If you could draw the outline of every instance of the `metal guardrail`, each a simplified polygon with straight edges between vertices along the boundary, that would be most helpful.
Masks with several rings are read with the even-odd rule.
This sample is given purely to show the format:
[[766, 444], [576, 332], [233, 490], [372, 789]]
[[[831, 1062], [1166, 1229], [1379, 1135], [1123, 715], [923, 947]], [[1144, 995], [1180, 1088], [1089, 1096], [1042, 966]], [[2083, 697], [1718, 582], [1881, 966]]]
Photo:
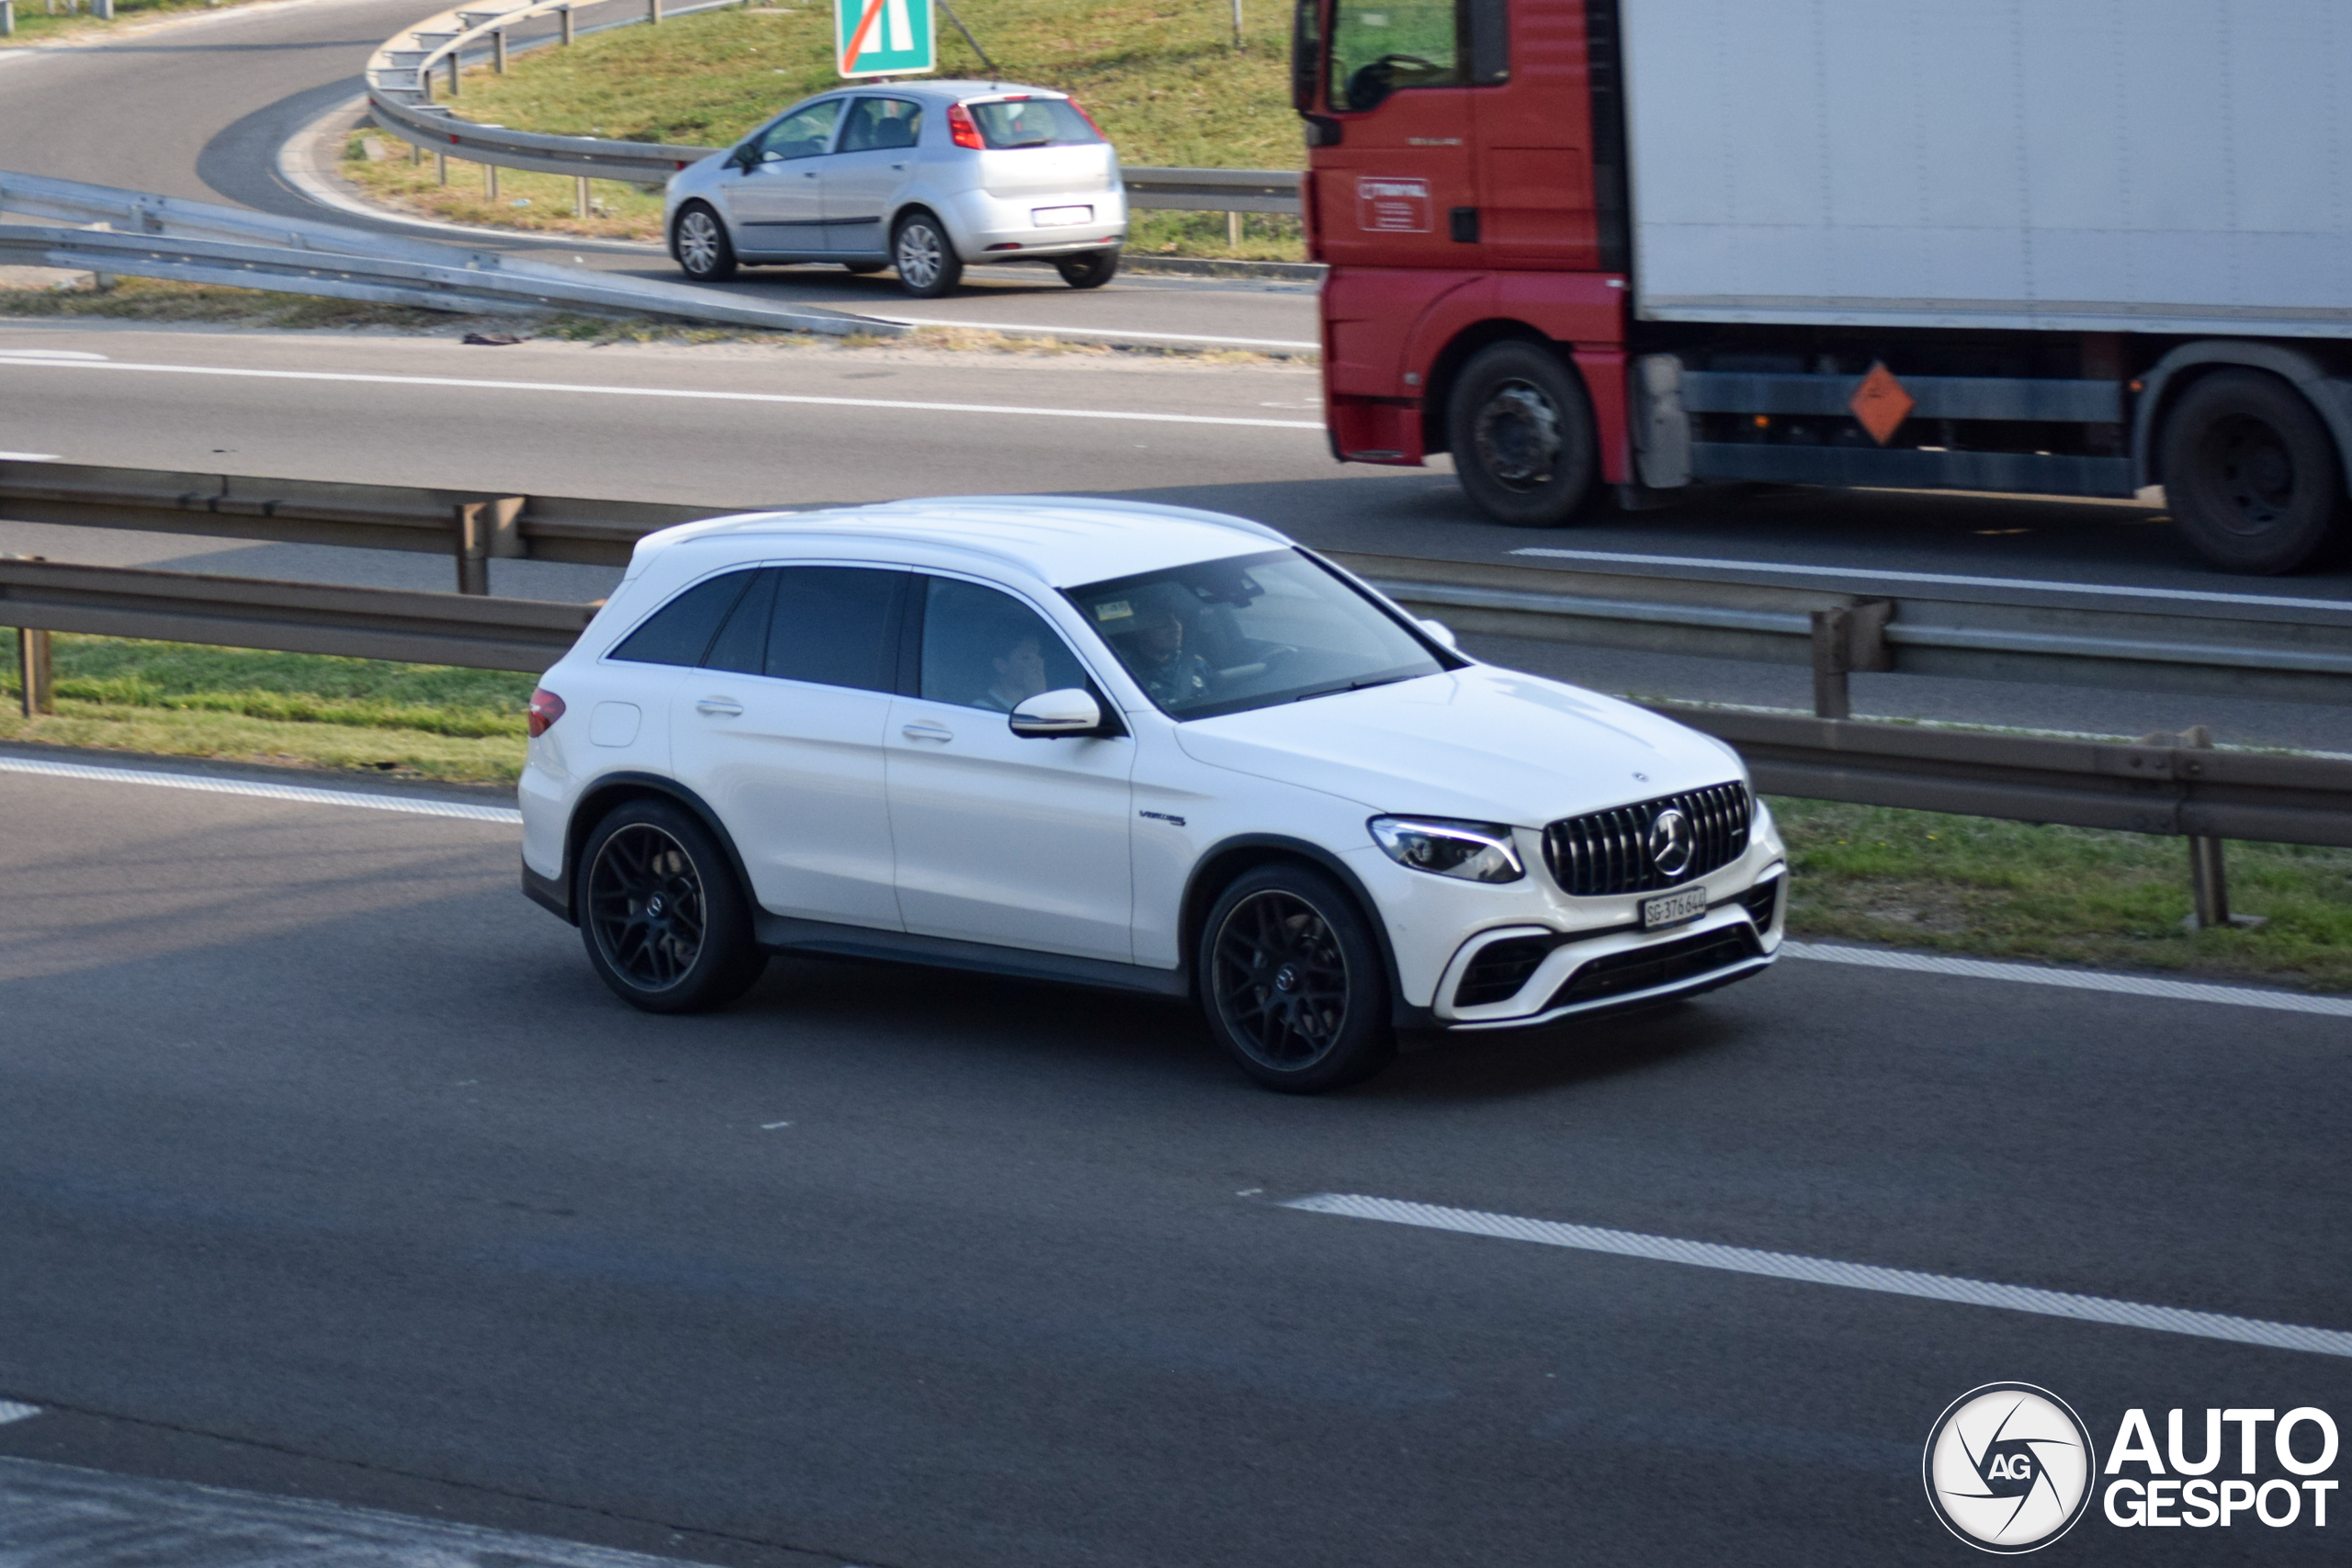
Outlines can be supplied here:
[[97, 228], [0, 223], [0, 253], [22, 263], [467, 311], [564, 309], [670, 316], [687, 320], [833, 334], [905, 335], [912, 328], [812, 308], [763, 305], [718, 291], [508, 256], [491, 251], [115, 188], [0, 171], [0, 211]]
[[[2352, 705], [2352, 611], [2242, 615], [2018, 603], [1947, 592], [1871, 597], [1799, 587], [1342, 552], [1326, 552], [1402, 603], [1474, 633], [1776, 663], [1971, 678], [2219, 696]], [[0, 460], [0, 516], [16, 521], [441, 553], [456, 558], [461, 584], [486, 578], [485, 560], [507, 557], [621, 566], [644, 533], [677, 523], [773, 505], [697, 506]]]
[[[573, 12], [587, 0], [526, 0], [510, 6], [461, 6], [435, 15], [386, 40], [371, 57], [365, 73], [370, 113], [381, 128], [429, 152], [479, 164], [579, 177], [656, 183], [723, 148], [523, 131], [469, 121], [433, 97], [436, 73], [447, 73], [448, 93], [456, 96], [465, 53], [487, 46], [503, 71], [508, 32], [526, 23], [552, 17], [563, 22], [562, 42], [571, 41]], [[1129, 205], [1146, 209], [1291, 214], [1299, 213], [1299, 175], [1294, 171], [1127, 167], [1123, 172]], [[714, 6], [662, 9], [661, 0], [648, 0], [647, 21]]]

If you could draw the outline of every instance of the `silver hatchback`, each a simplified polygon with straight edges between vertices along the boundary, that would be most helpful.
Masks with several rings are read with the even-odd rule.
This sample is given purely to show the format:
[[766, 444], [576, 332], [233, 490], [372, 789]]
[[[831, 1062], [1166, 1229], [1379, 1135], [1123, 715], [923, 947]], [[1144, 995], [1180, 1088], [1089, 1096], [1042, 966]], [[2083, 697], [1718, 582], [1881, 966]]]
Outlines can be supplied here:
[[1048, 261], [1073, 288], [1096, 288], [1114, 276], [1127, 225], [1124, 187], [1115, 151], [1073, 98], [1048, 89], [963, 80], [844, 87], [797, 104], [726, 151], [679, 172], [668, 182], [664, 220], [671, 251], [684, 271], [697, 281], [720, 281], [746, 265], [833, 262], [861, 273], [894, 267], [907, 292], [926, 299], [952, 291], [968, 265]]

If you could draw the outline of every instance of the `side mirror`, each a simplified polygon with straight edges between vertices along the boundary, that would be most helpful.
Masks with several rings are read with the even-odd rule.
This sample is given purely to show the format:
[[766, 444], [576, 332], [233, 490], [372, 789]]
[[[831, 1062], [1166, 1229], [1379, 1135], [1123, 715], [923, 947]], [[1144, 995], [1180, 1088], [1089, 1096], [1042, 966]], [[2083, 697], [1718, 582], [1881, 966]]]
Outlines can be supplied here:
[[1102, 713], [1094, 696], [1084, 689], [1069, 688], [1039, 694], [1021, 703], [1009, 716], [1009, 726], [1014, 735], [1025, 738], [1048, 738], [1094, 735], [1102, 728]]
[[1444, 623], [1431, 618], [1418, 618], [1418, 625], [1426, 633], [1449, 649], [1458, 649], [1458, 642], [1455, 632]]

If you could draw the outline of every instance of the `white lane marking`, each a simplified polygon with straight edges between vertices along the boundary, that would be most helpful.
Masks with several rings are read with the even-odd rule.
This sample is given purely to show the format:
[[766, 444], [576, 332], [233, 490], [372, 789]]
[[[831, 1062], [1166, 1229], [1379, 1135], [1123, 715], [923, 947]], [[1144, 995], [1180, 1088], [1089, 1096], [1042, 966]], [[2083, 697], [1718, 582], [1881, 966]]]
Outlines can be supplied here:
[[0, 452], [0, 461], [43, 462], [58, 460], [58, 455], [24, 452]]
[[876, 320], [913, 326], [942, 326], [994, 331], [1009, 334], [1032, 333], [1057, 336], [1093, 337], [1212, 344], [1243, 346], [1319, 350], [1321, 344], [1310, 341], [1269, 339], [1183, 333], [1161, 333], [1111, 327], [1054, 326], [881, 315], [872, 312], [860, 312]]
[[370, 385], [568, 393], [586, 395], [944, 412], [1322, 431], [1322, 423], [1237, 417], [854, 398], [456, 378], [111, 362], [96, 364], [13, 356], [0, 351], [0, 363], [25, 367], [48, 367]]
[[2319, 1354], [2352, 1357], [2352, 1333], [1897, 1269], [1354, 1194], [1324, 1193], [1286, 1201], [1281, 1206], [1303, 1211], [1577, 1249], [1804, 1282], [1843, 1287]]
[[110, 356], [96, 352], [40, 348], [0, 347], [0, 354], [12, 357], [51, 359], [62, 361], [102, 362], [109, 360]]
[[780, 1121], [773, 1122], [762, 1124], [762, 1130], [775, 1130], [790, 1127], [792, 1123], [787, 1121]]
[[2030, 591], [2296, 609], [2352, 610], [2352, 601], [2087, 583], [1910, 571], [1866, 567], [1826, 567], [1778, 562], [1530, 547], [1512, 549], [1511, 555], [1631, 564], [1785, 573], [1812, 576], [2027, 590]]
[[0, 1400], [0, 1426], [24, 1420], [42, 1414], [41, 1407], [6, 1400]]
[[341, 806], [406, 814], [520, 826], [522, 817], [517, 809], [420, 796], [413, 797], [150, 770], [73, 763], [0, 754], [0, 773], [98, 782], [139, 784], [307, 804]]
[[1903, 952], [1784, 941], [1781, 951], [1785, 956], [1865, 967], [1932, 974], [2337, 1017], [2352, 1018], [2352, 998], [2087, 971], [2081, 971]]

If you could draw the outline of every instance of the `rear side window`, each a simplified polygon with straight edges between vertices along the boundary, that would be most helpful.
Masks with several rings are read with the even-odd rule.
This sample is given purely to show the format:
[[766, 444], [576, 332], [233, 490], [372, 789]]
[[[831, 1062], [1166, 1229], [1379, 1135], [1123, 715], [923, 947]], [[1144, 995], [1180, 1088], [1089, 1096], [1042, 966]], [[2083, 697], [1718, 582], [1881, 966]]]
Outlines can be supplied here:
[[988, 148], [1001, 150], [1064, 145], [1096, 144], [1104, 141], [1082, 113], [1065, 99], [1035, 97], [970, 104], [967, 106], [978, 123]]
[[742, 594], [712, 643], [702, 662], [707, 668], [755, 675], [763, 673], [777, 571], [772, 569], [761, 571], [748, 591]]
[[692, 586], [666, 604], [609, 654], [615, 660], [664, 665], [693, 666], [701, 664], [720, 627], [745, 590], [759, 574], [755, 569], [725, 573]]
[[898, 609], [910, 573], [856, 568], [796, 567], [775, 570], [773, 609], [765, 655], [765, 672], [769, 677], [881, 692], [896, 690]]
[[842, 152], [912, 148], [918, 143], [922, 108], [914, 101], [865, 96], [855, 101], [845, 121], [837, 150]]

